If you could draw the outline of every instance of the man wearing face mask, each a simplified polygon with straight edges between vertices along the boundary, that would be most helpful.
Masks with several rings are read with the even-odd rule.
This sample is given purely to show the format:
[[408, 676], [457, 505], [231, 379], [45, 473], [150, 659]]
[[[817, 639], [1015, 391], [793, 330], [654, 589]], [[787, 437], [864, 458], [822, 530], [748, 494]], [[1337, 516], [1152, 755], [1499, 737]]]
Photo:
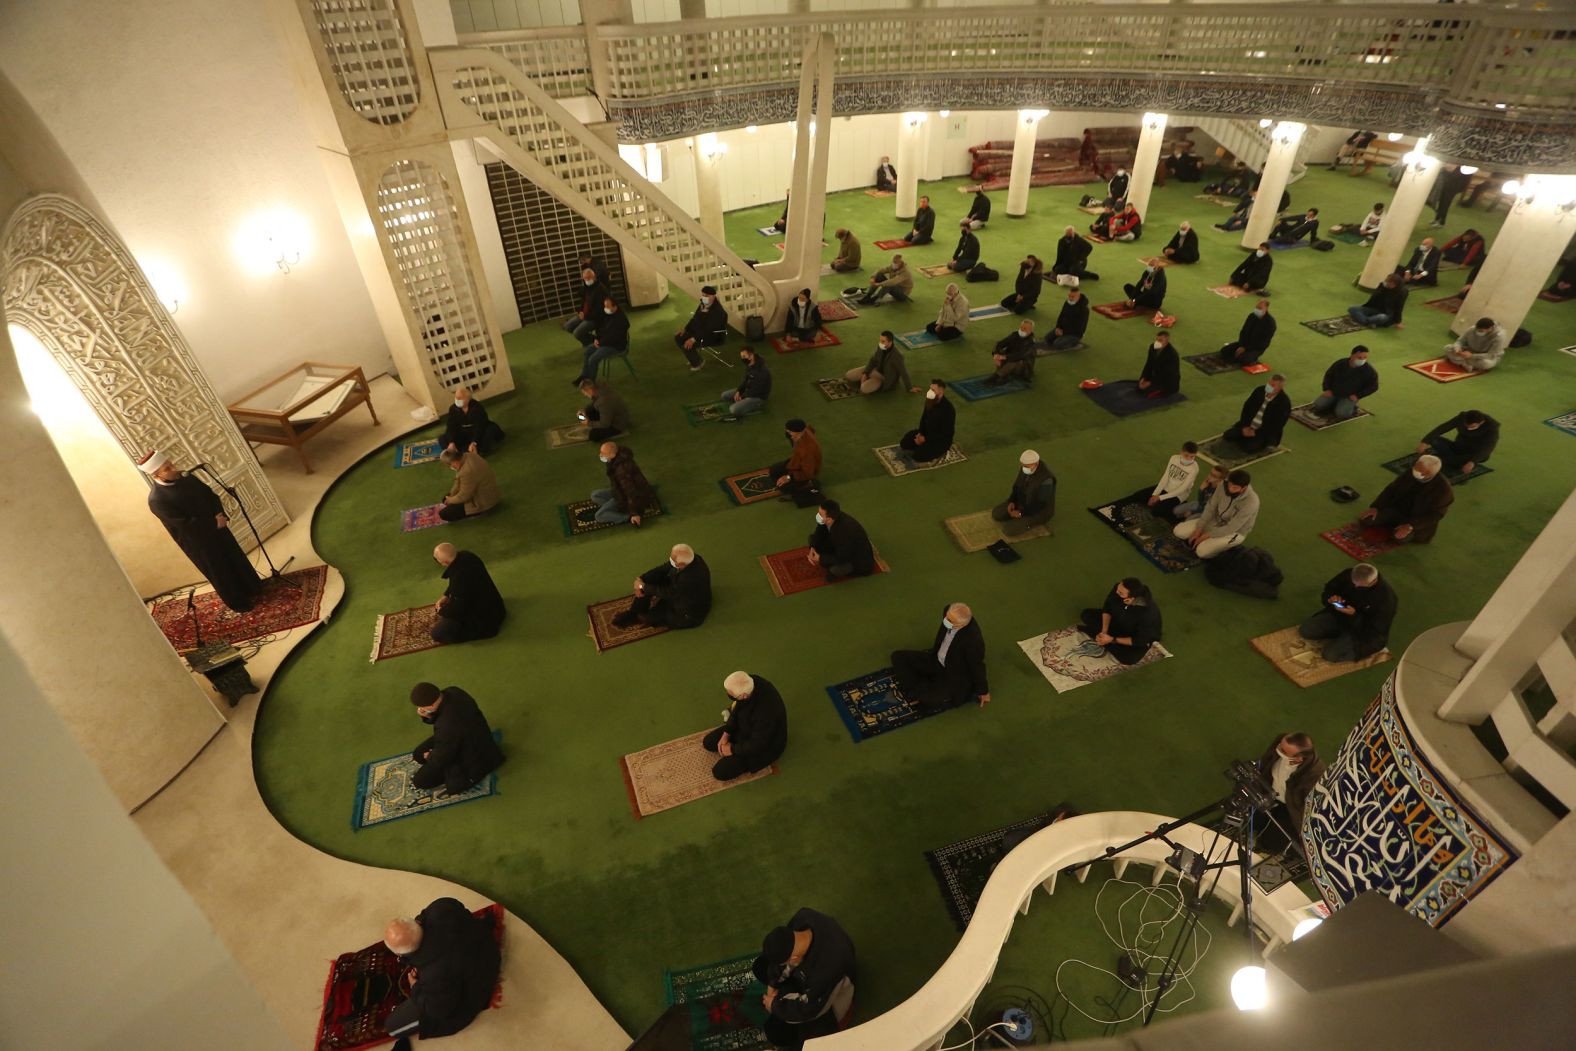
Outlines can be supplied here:
[[1197, 235], [1189, 222], [1184, 221], [1163, 250], [1163, 255], [1171, 262], [1177, 264], [1192, 264], [1199, 261], [1200, 255]]
[[1062, 237], [1058, 240], [1055, 259], [1051, 268], [1052, 274], [1058, 278], [1059, 283], [1064, 283], [1063, 278], [1069, 278], [1079, 280], [1098, 280], [1099, 275], [1085, 269], [1092, 249], [1090, 242], [1076, 231], [1075, 227], [1067, 226]]
[[1108, 183], [1108, 193], [1103, 203], [1109, 206], [1113, 206], [1120, 210], [1121, 204], [1127, 195], [1131, 179], [1125, 169], [1119, 167]]
[[1025, 450], [1020, 456], [1020, 468], [1007, 499], [992, 509], [992, 519], [1001, 524], [1002, 532], [1009, 536], [1016, 536], [1046, 523], [1054, 516], [1057, 479], [1035, 450]]
[[1173, 145], [1171, 155], [1163, 160], [1163, 168], [1168, 175], [1180, 182], [1189, 183], [1201, 181], [1202, 162], [1198, 156], [1184, 149], [1179, 145]]
[[1228, 549], [1242, 544], [1255, 525], [1260, 506], [1258, 494], [1252, 489], [1250, 473], [1239, 469], [1228, 473], [1225, 484], [1215, 491], [1199, 517], [1179, 523], [1173, 530], [1175, 536], [1190, 543], [1199, 559], [1209, 559]]
[[814, 491], [823, 461], [823, 454], [814, 430], [802, 419], [792, 418], [784, 426], [793, 451], [786, 460], [770, 465], [768, 471], [781, 495], [778, 499], [797, 502], [798, 495]]
[[913, 289], [914, 279], [901, 255], [894, 255], [889, 265], [878, 270], [872, 276], [868, 288], [858, 301], [869, 306], [875, 304], [884, 296], [889, 295], [898, 302], [908, 302]]
[[[1439, 457], [1445, 470], [1469, 475], [1492, 455], [1499, 439], [1500, 423], [1481, 411], [1473, 409], [1463, 412], [1438, 425], [1426, 434], [1417, 446], [1416, 454], [1431, 453]], [[1455, 438], [1444, 437], [1446, 431], [1456, 431]]]
[[1089, 304], [1076, 283], [1069, 289], [1067, 297], [1061, 308], [1049, 342], [1052, 349], [1059, 350], [1083, 349], [1085, 345], [1083, 341], [1089, 322]]
[[712, 776], [719, 781], [726, 781], [770, 767], [785, 752], [787, 741], [786, 707], [777, 688], [764, 678], [738, 670], [724, 679], [724, 688], [730, 704], [723, 714], [725, 722], [706, 735], [701, 742], [704, 748], [721, 756], [712, 768]]
[[1013, 293], [1002, 299], [1000, 305], [1014, 313], [1021, 314], [1033, 309], [1044, 286], [1043, 265], [1037, 256], [1030, 254], [1021, 262]]
[[590, 342], [594, 334], [597, 315], [609, 290], [599, 279], [597, 273], [589, 266], [584, 266], [580, 273], [580, 284], [576, 290], [577, 310], [563, 321], [562, 327], [584, 345]]
[[442, 787], [451, 795], [458, 795], [474, 786], [500, 766], [505, 759], [487, 721], [474, 699], [462, 689], [453, 686], [441, 689], [429, 682], [419, 682], [412, 689], [410, 699], [421, 719], [432, 727], [432, 734], [413, 750], [412, 757], [421, 767], [410, 779], [413, 786], [426, 791]]
[[454, 472], [455, 476], [449, 492], [443, 497], [439, 515], [445, 522], [453, 522], [490, 511], [500, 501], [500, 491], [494, 471], [479, 453], [447, 448], [440, 453], [439, 459]]
[[811, 564], [823, 567], [828, 581], [848, 576], [866, 576], [874, 572], [876, 567], [874, 549], [863, 526], [843, 511], [835, 500], [825, 500], [816, 513], [817, 526], [807, 542], [810, 548], [807, 558]]
[[586, 346], [580, 373], [573, 382], [577, 384], [586, 379], [594, 378], [602, 361], [608, 358], [627, 353], [629, 344], [629, 321], [627, 316], [619, 307], [615, 299], [610, 294], [603, 299], [592, 340]]
[[1033, 322], [1027, 319], [1019, 321], [1018, 328], [997, 342], [992, 355], [995, 373], [984, 381], [993, 386], [1004, 384], [1015, 379], [1027, 384], [1032, 382], [1037, 352], [1035, 347]]
[[1279, 446], [1291, 411], [1291, 399], [1284, 391], [1285, 377], [1278, 373], [1271, 376], [1267, 384], [1255, 388], [1245, 400], [1237, 423], [1223, 432], [1222, 438], [1246, 452], [1254, 452]]
[[839, 250], [830, 265], [833, 270], [839, 272], [857, 271], [861, 268], [862, 254], [862, 244], [855, 234], [845, 228], [839, 228], [834, 233], [834, 237], [839, 243]]
[[1417, 457], [1410, 472], [1401, 475], [1389, 484], [1360, 516], [1360, 521], [1388, 530], [1396, 541], [1426, 544], [1434, 539], [1438, 526], [1454, 499], [1453, 488], [1442, 472], [1440, 458], [1430, 453]]
[[1237, 340], [1223, 345], [1218, 353], [1224, 361], [1242, 367], [1256, 363], [1269, 346], [1277, 330], [1277, 323], [1269, 311], [1269, 301], [1261, 298], [1244, 321]]
[[679, 629], [698, 627], [703, 623], [711, 607], [711, 576], [707, 563], [687, 543], [672, 546], [667, 561], [636, 578], [632, 586], [635, 597], [628, 608], [612, 618], [613, 626], [628, 629], [638, 624]]
[[1460, 367], [1475, 372], [1487, 371], [1496, 367], [1502, 360], [1509, 342], [1509, 335], [1489, 317], [1483, 317], [1478, 320], [1473, 328], [1464, 333], [1453, 343], [1445, 348], [1445, 358]]
[[927, 324], [926, 331], [945, 341], [949, 341], [961, 338], [970, 321], [969, 313], [970, 309], [969, 301], [956, 283], [949, 283], [946, 288], [943, 300], [935, 321]]
[[609, 382], [590, 379], [581, 380], [580, 389], [589, 402], [577, 414], [578, 419], [588, 426], [588, 440], [600, 443], [626, 432], [632, 427], [632, 420], [626, 403]]
[[726, 341], [727, 333], [728, 313], [716, 298], [716, 287], [707, 285], [702, 288], [697, 308], [685, 326], [675, 334], [674, 341], [684, 355], [692, 372], [702, 368], [703, 362], [700, 352], [705, 347], [718, 345]]
[[921, 245], [931, 243], [933, 238], [936, 215], [930, 205], [928, 196], [919, 196], [917, 204], [917, 208], [912, 227], [904, 239], [911, 245]]
[[876, 172], [876, 189], [891, 192], [895, 192], [897, 188], [897, 174], [895, 168], [891, 163], [888, 156], [882, 156]]
[[981, 249], [979, 240], [971, 228], [967, 219], [960, 221], [960, 233], [958, 242], [951, 259], [946, 265], [953, 272], [965, 273], [973, 268], [979, 261]]
[[1399, 273], [1391, 273], [1386, 276], [1364, 304], [1348, 307], [1348, 314], [1355, 321], [1368, 327], [1381, 328], [1387, 327], [1404, 328], [1403, 319], [1405, 305], [1410, 292]]
[[1273, 262], [1267, 242], [1263, 242], [1234, 269], [1228, 280], [1229, 285], [1251, 292], [1265, 292], [1273, 269]]
[[952, 446], [955, 428], [955, 408], [945, 396], [945, 382], [933, 378], [926, 393], [926, 400], [918, 427], [906, 433], [899, 444], [917, 462], [929, 462], [944, 457]]
[[1311, 241], [1317, 237], [1319, 224], [1318, 219], [1319, 209], [1310, 207], [1303, 216], [1291, 216], [1280, 219], [1268, 238], [1271, 243], [1281, 245], [1294, 244], [1306, 237]]
[[1366, 562], [1337, 573], [1325, 585], [1322, 592], [1322, 608], [1299, 625], [1299, 635], [1306, 640], [1326, 640], [1321, 652], [1325, 660], [1338, 663], [1362, 660], [1386, 648], [1390, 629], [1397, 612], [1397, 596], [1386, 580], [1382, 580], [1378, 569]]
[[985, 662], [985, 646], [981, 630], [969, 607], [961, 602], [944, 607], [942, 621], [929, 650], [898, 650], [891, 653], [890, 660], [898, 687], [903, 697], [931, 712], [960, 705], [973, 698], [981, 708], [990, 702], [990, 694]]
[[1441, 250], [1436, 247], [1434, 237], [1423, 238], [1406, 263], [1396, 269], [1407, 285], [1437, 286], [1437, 275], [1441, 257]]
[[746, 368], [737, 388], [723, 390], [718, 399], [728, 403], [728, 411], [732, 419], [763, 411], [771, 391], [772, 377], [768, 368], [753, 347], [746, 346], [740, 348], [740, 362]]
[[864, 367], [858, 367], [845, 373], [844, 379], [851, 383], [858, 383], [860, 395], [870, 395], [886, 390], [907, 390], [916, 394], [920, 389], [912, 384], [903, 354], [897, 347], [894, 334], [890, 331], [884, 331], [879, 334], [877, 348]]
[[806, 288], [801, 290], [790, 304], [785, 324], [784, 342], [790, 348], [814, 342], [822, 326], [822, 321], [818, 306], [814, 303], [810, 289]]
[[636, 463], [632, 450], [612, 442], [607, 442], [599, 447], [599, 459], [605, 464], [609, 487], [593, 490], [589, 497], [599, 506], [595, 516], [596, 521], [609, 524], [631, 523], [638, 528], [642, 523], [642, 513], [658, 505], [655, 492]]
[[1338, 359], [1329, 366], [1323, 378], [1323, 391], [1310, 405], [1311, 411], [1320, 415], [1333, 415], [1338, 419], [1346, 419], [1356, 415], [1359, 401], [1375, 393], [1379, 387], [1379, 374], [1368, 361], [1369, 351], [1366, 346], [1356, 345], [1346, 359]]
[[1142, 219], [1135, 206], [1126, 202], [1118, 202], [1117, 206], [1108, 226], [1110, 240], [1122, 242], [1132, 242], [1138, 240], [1142, 233]]
[[1144, 272], [1136, 282], [1124, 285], [1124, 290], [1127, 296], [1127, 307], [1132, 308], [1157, 311], [1161, 309], [1167, 292], [1167, 280], [1164, 270], [1156, 266], [1154, 260], [1150, 259], [1145, 262]]
[[480, 557], [471, 552], [457, 549], [451, 543], [440, 543], [433, 551], [434, 561], [443, 568], [442, 577], [448, 581], [447, 588], [436, 604], [437, 618], [431, 630], [431, 638], [441, 645], [496, 637], [506, 616], [504, 601]]
[[1266, 819], [1255, 832], [1255, 850], [1266, 854], [1279, 852], [1294, 843], [1301, 853], [1300, 832], [1307, 797], [1318, 782], [1326, 767], [1317, 755], [1312, 738], [1307, 733], [1294, 732], [1279, 735], [1257, 762], [1258, 770], [1272, 790], [1276, 803], [1261, 816]]
[[1177, 393], [1180, 388], [1180, 360], [1177, 350], [1172, 346], [1169, 333], [1161, 330], [1148, 348], [1145, 364], [1137, 382], [1138, 389], [1149, 398], [1161, 398]]
[[491, 424], [483, 404], [473, 397], [469, 387], [463, 386], [455, 390], [452, 404], [446, 414], [445, 430], [440, 443], [444, 448], [489, 454], [496, 439], [502, 435], [501, 429]]

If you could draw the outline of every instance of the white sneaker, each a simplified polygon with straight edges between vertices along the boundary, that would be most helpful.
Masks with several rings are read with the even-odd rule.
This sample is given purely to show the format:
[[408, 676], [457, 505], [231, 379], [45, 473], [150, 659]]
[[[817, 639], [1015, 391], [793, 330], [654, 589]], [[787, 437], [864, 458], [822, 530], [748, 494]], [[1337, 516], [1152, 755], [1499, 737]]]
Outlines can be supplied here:
[[689, 366], [689, 371], [694, 372], [700, 371], [704, 366], [704, 361]]

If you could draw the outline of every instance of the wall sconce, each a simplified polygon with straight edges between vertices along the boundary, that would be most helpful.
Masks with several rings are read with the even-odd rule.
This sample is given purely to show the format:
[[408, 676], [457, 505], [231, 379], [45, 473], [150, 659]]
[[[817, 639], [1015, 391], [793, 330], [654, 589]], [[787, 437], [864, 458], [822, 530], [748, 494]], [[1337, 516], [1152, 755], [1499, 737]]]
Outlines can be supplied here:
[[1258, 123], [1258, 126], [1262, 129], [1266, 129], [1270, 127], [1273, 122], [1271, 118], [1261, 118]]
[[926, 114], [922, 112], [905, 112], [902, 117], [904, 124], [910, 128], [917, 128], [927, 120]]
[[1025, 126], [1032, 126], [1036, 124], [1045, 117], [1048, 116], [1050, 111], [1046, 109], [1023, 109], [1019, 111], [1019, 116], [1022, 120]]
[[1416, 172], [1421, 173], [1438, 164], [1436, 159], [1429, 155], [1421, 148], [1417, 148], [1403, 155], [1402, 162]]
[[753, 125], [747, 125], [744, 130], [748, 134], [756, 134], [759, 130], [758, 126], [751, 124]]
[[1142, 118], [1142, 123], [1144, 127], [1152, 131], [1159, 130], [1164, 127], [1169, 117], [1165, 114], [1161, 114], [1146, 112]]
[[299, 214], [282, 207], [255, 215], [245, 222], [237, 233], [232, 247], [242, 263], [255, 273], [281, 272], [288, 275], [299, 265], [311, 247], [310, 228]]
[[1402, 134], [1398, 132], [1391, 132], [1386, 135], [1387, 142], [1397, 142], [1402, 138]]
[[1299, 139], [1305, 130], [1305, 124], [1289, 121], [1282, 121], [1277, 125], [1272, 133], [1274, 140], [1283, 147], [1288, 146]]
[[188, 296], [188, 290], [178, 271], [165, 259], [154, 257], [137, 261], [140, 269], [159, 300], [169, 314], [177, 314], [181, 304]]
[[728, 145], [720, 140], [715, 133], [705, 133], [696, 138], [695, 143], [699, 155], [704, 159], [711, 162], [715, 162], [728, 152]]

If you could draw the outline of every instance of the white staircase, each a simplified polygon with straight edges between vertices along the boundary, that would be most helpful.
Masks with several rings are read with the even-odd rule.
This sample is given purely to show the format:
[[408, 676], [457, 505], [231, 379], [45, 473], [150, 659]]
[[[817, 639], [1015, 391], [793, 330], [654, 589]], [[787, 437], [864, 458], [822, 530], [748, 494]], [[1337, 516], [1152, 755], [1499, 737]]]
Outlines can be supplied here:
[[703, 285], [714, 285], [735, 329], [742, 329], [748, 315], [774, 316], [777, 296], [775, 287], [620, 158], [616, 148], [576, 119], [507, 60], [489, 51], [457, 48], [431, 48], [428, 53], [450, 137], [480, 139], [505, 162], [632, 251], [693, 298]]
[[[1237, 158], [1243, 160], [1256, 171], [1261, 171], [1270, 149], [1270, 128], [1261, 128], [1255, 120], [1210, 117], [1195, 120], [1195, 127], [1207, 135]], [[1300, 141], [1288, 179], [1288, 184], [1300, 180], [1308, 171], [1306, 158], [1318, 136], [1318, 129], [1310, 125], [1305, 130]]]

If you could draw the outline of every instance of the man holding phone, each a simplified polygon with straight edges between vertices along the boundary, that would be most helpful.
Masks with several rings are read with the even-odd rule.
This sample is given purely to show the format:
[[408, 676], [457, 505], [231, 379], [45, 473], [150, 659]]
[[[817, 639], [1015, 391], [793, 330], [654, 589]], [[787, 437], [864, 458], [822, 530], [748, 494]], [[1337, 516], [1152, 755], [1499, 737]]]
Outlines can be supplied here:
[[1324, 641], [1323, 656], [1326, 661], [1338, 663], [1362, 660], [1385, 649], [1390, 629], [1397, 611], [1397, 597], [1387, 581], [1381, 579], [1378, 569], [1371, 564], [1362, 563], [1334, 575], [1324, 586], [1322, 595], [1324, 607], [1299, 625], [1299, 633], [1304, 639]]

